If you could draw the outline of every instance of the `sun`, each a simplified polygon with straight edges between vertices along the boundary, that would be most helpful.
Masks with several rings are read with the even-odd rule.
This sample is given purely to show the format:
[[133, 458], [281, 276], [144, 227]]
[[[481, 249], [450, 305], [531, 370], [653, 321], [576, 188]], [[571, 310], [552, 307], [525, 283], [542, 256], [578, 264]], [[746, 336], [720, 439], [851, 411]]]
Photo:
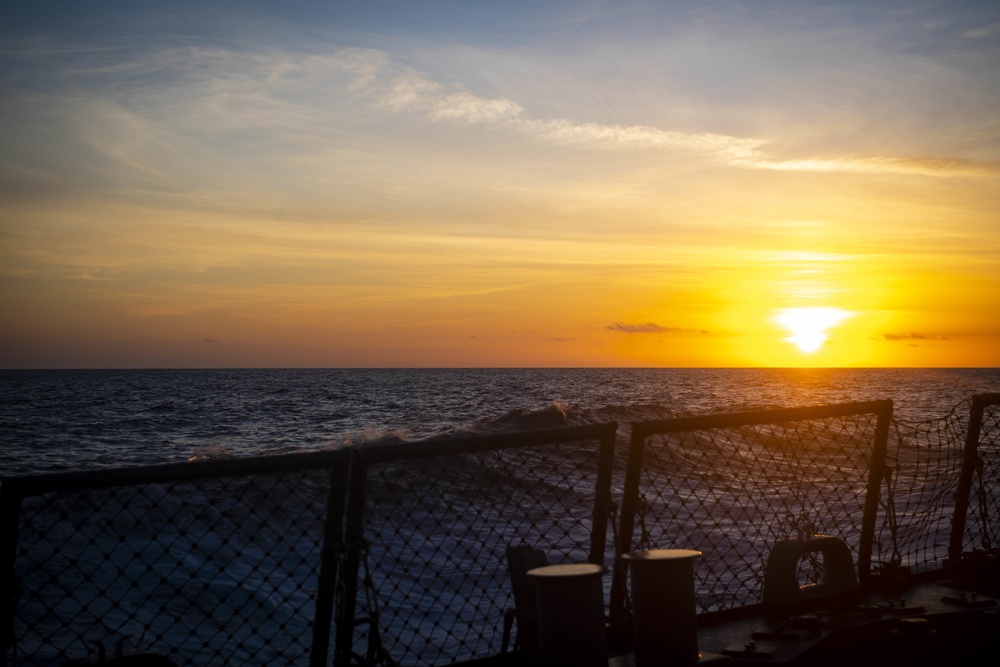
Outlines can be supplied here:
[[854, 313], [842, 309], [830, 307], [803, 307], [783, 309], [777, 312], [774, 319], [783, 328], [790, 333], [785, 340], [795, 345], [803, 352], [809, 354], [816, 352], [828, 338], [827, 330], [854, 315]]

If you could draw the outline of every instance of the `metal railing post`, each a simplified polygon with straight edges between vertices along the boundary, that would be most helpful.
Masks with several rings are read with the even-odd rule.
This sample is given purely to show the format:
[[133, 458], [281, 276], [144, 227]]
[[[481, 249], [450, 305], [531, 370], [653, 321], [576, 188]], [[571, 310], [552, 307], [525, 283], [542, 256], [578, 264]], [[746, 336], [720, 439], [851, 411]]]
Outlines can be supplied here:
[[340, 573], [340, 580], [337, 586], [336, 619], [336, 629], [334, 663], [335, 667], [350, 667], [352, 660], [358, 582], [363, 536], [364, 508], [368, 469], [368, 463], [358, 452], [352, 451], [348, 480], [346, 502], [346, 519], [344, 529], [344, 561]]
[[621, 557], [622, 554], [630, 552], [632, 548], [635, 515], [638, 502], [639, 482], [646, 436], [646, 432], [639, 424], [633, 423], [631, 427], [630, 443], [628, 455], [628, 462], [624, 481], [622, 505], [619, 524], [618, 534], [610, 595], [610, 617], [613, 622], [622, 621], [625, 617], [626, 574], [627, 564]]
[[598, 473], [595, 482], [595, 493], [589, 562], [604, 565], [607, 539], [607, 531], [609, 519], [613, 521], [612, 511], [611, 488], [617, 428], [617, 423], [611, 423], [606, 425], [605, 431], [599, 439]]
[[880, 401], [881, 405], [877, 410], [878, 416], [869, 468], [869, 473], [861, 531], [859, 540], [857, 565], [859, 582], [863, 585], [871, 578], [871, 562], [882, 480], [885, 479], [888, 435], [893, 412], [893, 401]]
[[952, 564], [959, 564], [963, 551], [963, 542], [967, 521], [973, 477], [979, 457], [978, 451], [983, 417], [988, 395], [974, 395], [971, 400], [968, 428], [967, 429], [961, 470], [955, 497], [955, 510], [953, 514], [949, 544], [948, 557]]
[[15, 644], [14, 619], [18, 585], [15, 564], [17, 550], [19, 517], [22, 495], [12, 488], [13, 482], [7, 479], [0, 486], [0, 534], [5, 536], [5, 545], [0, 552], [0, 647], [5, 655]]
[[310, 649], [309, 667], [321, 667], [327, 664], [328, 660], [330, 638], [333, 621], [333, 610], [339, 563], [343, 550], [344, 539], [343, 532], [343, 523], [345, 500], [349, 470], [349, 457], [345, 457], [345, 465], [330, 467], [329, 472], [329, 485], [324, 530], [313, 631], [313, 642]]

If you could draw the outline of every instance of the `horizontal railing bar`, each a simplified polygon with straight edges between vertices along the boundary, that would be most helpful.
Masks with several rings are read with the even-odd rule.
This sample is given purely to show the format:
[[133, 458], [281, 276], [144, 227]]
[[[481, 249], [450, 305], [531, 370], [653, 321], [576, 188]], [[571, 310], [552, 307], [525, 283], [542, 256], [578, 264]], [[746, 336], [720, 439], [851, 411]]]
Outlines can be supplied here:
[[345, 464], [352, 454], [362, 455], [368, 462], [388, 461], [581, 440], [599, 439], [613, 435], [618, 427], [615, 422], [522, 432], [438, 439], [412, 442], [370, 445], [334, 450], [160, 464], [122, 468], [73, 471], [2, 478], [7, 495], [23, 497], [58, 491], [70, 491], [148, 483], [158, 483], [265, 473], [290, 472], [307, 469], [316, 469]]
[[883, 400], [757, 411], [719, 414], [635, 422], [631, 424], [633, 434], [643, 437], [653, 434], [671, 433], [764, 424], [848, 416], [858, 414], [874, 414], [891, 413], [893, 401]]
[[567, 442], [581, 440], [599, 440], [605, 437], [613, 437], [617, 429], [617, 422], [609, 422], [599, 424], [521, 432], [450, 438], [442, 438], [412, 442], [370, 445], [355, 448], [354, 451], [368, 463], [373, 463], [477, 452]]
[[978, 400], [983, 406], [1000, 404], [1000, 393], [984, 393], [980, 394], [973, 395], [973, 400]]
[[350, 456], [350, 449], [320, 451], [170, 463], [131, 467], [62, 472], [1, 478], [5, 495], [24, 497], [48, 493], [152, 483], [158, 483], [238, 476], [255, 474], [292, 472], [310, 469], [320, 469], [347, 464]]

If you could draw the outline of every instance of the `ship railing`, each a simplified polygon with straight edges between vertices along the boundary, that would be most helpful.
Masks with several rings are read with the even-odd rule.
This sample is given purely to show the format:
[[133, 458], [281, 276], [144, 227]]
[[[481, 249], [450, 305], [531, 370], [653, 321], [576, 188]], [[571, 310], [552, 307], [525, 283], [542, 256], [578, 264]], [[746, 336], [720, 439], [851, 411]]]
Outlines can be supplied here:
[[360, 448], [354, 451], [346, 524], [347, 554], [336, 664], [348, 664], [351, 659], [366, 664], [444, 664], [495, 656], [503, 651], [505, 621], [515, 602], [508, 572], [507, 547], [523, 545], [543, 551], [550, 562], [588, 562], [607, 565], [615, 558], [608, 534], [613, 514], [612, 473], [617, 424], [610, 423], [545, 431]]
[[[652, 548], [694, 548], [705, 552], [696, 567], [698, 612], [704, 614], [754, 605], [761, 602], [768, 554], [775, 542], [820, 534], [834, 535], [849, 546], [862, 587], [892, 580], [935, 577], [971, 561], [996, 560], [1000, 543], [1000, 393], [975, 395], [943, 416], [914, 422], [894, 418], [891, 400], [632, 423], [623, 500], [618, 526], [619, 552]], [[628, 617], [627, 568], [618, 562], [611, 591], [611, 619]], [[822, 554], [813, 553], [799, 563], [798, 579], [803, 586], [822, 579]]]
[[[620, 552], [656, 548], [700, 549], [703, 553], [695, 568], [697, 609], [701, 614], [760, 603], [768, 554], [776, 541], [827, 533], [846, 540], [863, 581], [869, 574], [882, 483], [888, 472], [885, 463], [892, 401], [870, 402], [671, 419], [633, 423], [624, 483], [624, 496], [618, 530]], [[611, 593], [611, 616], [616, 619], [628, 614], [625, 562], [617, 562]]]
[[150, 651], [185, 665], [267, 664], [324, 664], [332, 630], [332, 610], [342, 541], [344, 508], [351, 453], [346, 450], [61, 473], [4, 479], [0, 488], [0, 530], [5, 537], [1, 561], [3, 647], [10, 665], [46, 665]]
[[[919, 422], [895, 420], [888, 401], [633, 423], [628, 431], [609, 424], [430, 441], [358, 446], [334, 451], [4, 479], [0, 491], [0, 607], [4, 648], [10, 664], [61, 664], [89, 653], [109, 655], [126, 647], [150, 650], [189, 665], [258, 664], [440, 664], [494, 657], [505, 649], [514, 599], [507, 567], [507, 547], [524, 545], [544, 551], [550, 563], [591, 561], [611, 568], [604, 585], [612, 623], [629, 615], [627, 576], [617, 555], [637, 548], [701, 549], [696, 571], [698, 611], [704, 615], [759, 603], [765, 562], [775, 541], [820, 533], [834, 535], [848, 544], [863, 585], [885, 576], [937, 575], [956, 563], [993, 556], [1000, 537], [1000, 393], [975, 396], [943, 418]], [[802, 584], [816, 580], [822, 567], [811, 555], [799, 564]]]
[[0, 624], [6, 658], [14, 665], [62, 664], [87, 658], [149, 651], [184, 665], [285, 664], [293, 665], [432, 664], [495, 655], [502, 650], [504, 624], [514, 604], [507, 574], [506, 547], [526, 543], [543, 549], [553, 561], [606, 561], [613, 543], [606, 538], [612, 515], [610, 488], [616, 425], [609, 423], [540, 431], [346, 448], [334, 451], [8, 478], [0, 486], [0, 530], [5, 537], [0, 558]]
[[964, 559], [977, 559], [985, 557], [995, 557], [1000, 546], [1000, 393], [974, 395], [970, 401], [968, 422], [962, 465], [955, 496], [956, 505], [949, 544], [949, 557], [954, 562], [960, 562]]

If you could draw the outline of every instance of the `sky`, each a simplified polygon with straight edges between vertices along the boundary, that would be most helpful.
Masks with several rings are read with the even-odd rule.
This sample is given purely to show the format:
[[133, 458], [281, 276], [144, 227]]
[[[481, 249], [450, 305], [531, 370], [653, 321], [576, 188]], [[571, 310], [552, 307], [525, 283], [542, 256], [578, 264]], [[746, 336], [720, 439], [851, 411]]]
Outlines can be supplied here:
[[1000, 2], [615, 1], [235, 2], [0, 2], [0, 368], [317, 367], [479, 367], [1000, 366]]

